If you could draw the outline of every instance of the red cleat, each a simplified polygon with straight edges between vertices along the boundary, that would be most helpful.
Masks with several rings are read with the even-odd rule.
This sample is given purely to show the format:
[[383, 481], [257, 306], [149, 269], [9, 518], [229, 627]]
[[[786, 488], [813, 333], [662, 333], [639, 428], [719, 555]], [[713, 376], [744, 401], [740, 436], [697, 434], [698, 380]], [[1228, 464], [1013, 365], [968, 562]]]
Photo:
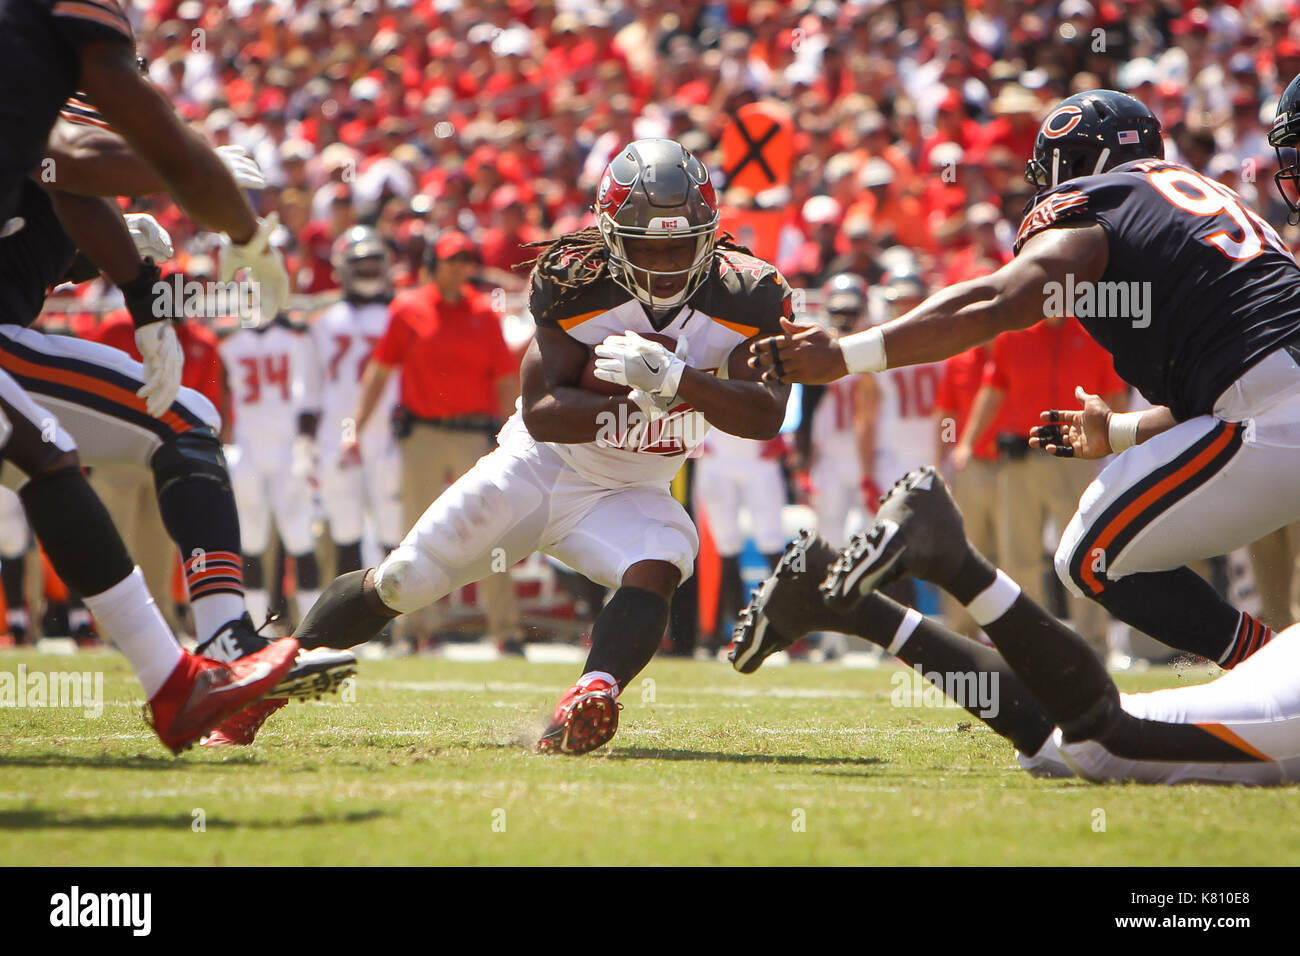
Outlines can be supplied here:
[[249, 705], [225, 721], [204, 740], [202, 745], [206, 747], [215, 747], [233, 745], [246, 746], [252, 744], [258, 731], [270, 715], [287, 705], [288, 698], [267, 698]]
[[536, 748], [537, 753], [562, 753], [572, 755], [584, 754], [607, 743], [616, 734], [620, 707], [616, 700], [616, 686], [601, 680], [594, 680], [583, 686], [574, 685], [568, 689], [557, 705], [551, 722], [538, 741]]
[[184, 652], [182, 659], [163, 686], [145, 706], [144, 717], [164, 744], [176, 755], [185, 750], [211, 729], [258, 700], [273, 689], [293, 665], [299, 646], [296, 639], [287, 638], [272, 643], [262, 650], [230, 663], [222, 663]]

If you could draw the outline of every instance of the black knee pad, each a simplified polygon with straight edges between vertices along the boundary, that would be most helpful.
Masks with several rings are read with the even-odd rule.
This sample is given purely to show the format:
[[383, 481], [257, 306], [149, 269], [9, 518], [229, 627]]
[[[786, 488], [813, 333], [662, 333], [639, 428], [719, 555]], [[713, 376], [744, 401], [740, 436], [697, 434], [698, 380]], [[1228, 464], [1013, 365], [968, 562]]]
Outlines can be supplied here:
[[219, 439], [209, 427], [198, 427], [183, 432], [163, 444], [154, 454], [150, 463], [154, 475], [157, 492], [160, 496], [177, 481], [195, 477], [203, 478], [219, 483], [224, 490], [230, 490], [229, 472]]

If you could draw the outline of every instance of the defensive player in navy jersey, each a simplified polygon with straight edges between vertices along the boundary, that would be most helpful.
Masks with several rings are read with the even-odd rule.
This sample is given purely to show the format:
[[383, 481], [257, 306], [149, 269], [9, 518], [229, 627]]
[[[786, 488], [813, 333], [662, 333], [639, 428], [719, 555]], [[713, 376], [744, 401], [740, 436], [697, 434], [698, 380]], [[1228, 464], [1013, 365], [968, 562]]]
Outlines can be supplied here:
[[[183, 209], [202, 227], [228, 235], [223, 270], [248, 269], [261, 290], [265, 310], [274, 314], [289, 286], [282, 264], [268, 243], [270, 224], [259, 222], [220, 158], [182, 123], [162, 96], [138, 74], [130, 24], [116, 0], [0, 0], [0, 79], [8, 104], [0, 114], [0, 232], [14, 236], [27, 226], [23, 213], [35, 197], [23, 184], [44, 158], [48, 137], [63, 104], [78, 88], [86, 91], [135, 151], [153, 166]], [[296, 642], [279, 642], [230, 664], [189, 656], [175, 642], [103, 507], [82, 476], [74, 441], [8, 372], [0, 372], [0, 428], [4, 433], [3, 455], [27, 478], [20, 492], [28, 520], [61, 577], [84, 598], [104, 632], [129, 659], [149, 698], [148, 717], [164, 743], [176, 751], [270, 692], [294, 663]], [[145, 357], [146, 385], [134, 398], [159, 416], [170, 414], [170, 406], [148, 408], [171, 378], [167, 373], [178, 347], [166, 321], [143, 323], [136, 336]], [[40, 250], [48, 237], [35, 237]]]
[[[1224, 601], [1186, 562], [1228, 552], [1300, 517], [1300, 268], [1273, 228], [1245, 206], [1233, 191], [1183, 166], [1165, 161], [1159, 122], [1142, 103], [1118, 92], [1099, 90], [1070, 96], [1042, 122], [1027, 175], [1040, 190], [1020, 229], [1013, 261], [988, 276], [950, 286], [895, 321], [837, 340], [824, 330], [784, 323], [785, 334], [755, 343], [751, 363], [779, 382], [823, 383], [846, 375], [945, 359], [1008, 330], [1027, 328], [1049, 314], [1072, 313], [1113, 357], [1116, 370], [1155, 407], [1141, 412], [1113, 414], [1098, 397], [1080, 392], [1081, 411], [1047, 411], [1031, 442], [1051, 453], [1090, 459], [1120, 453], [1085, 492], [1055, 554], [1057, 573], [1072, 591], [1096, 599], [1117, 617], [1169, 644], [1233, 668], [1270, 640], [1273, 632]], [[881, 578], [906, 546], [885, 522], [848, 546], [841, 601]], [[974, 599], [983, 576], [955, 577], [949, 589], [965, 604]]]

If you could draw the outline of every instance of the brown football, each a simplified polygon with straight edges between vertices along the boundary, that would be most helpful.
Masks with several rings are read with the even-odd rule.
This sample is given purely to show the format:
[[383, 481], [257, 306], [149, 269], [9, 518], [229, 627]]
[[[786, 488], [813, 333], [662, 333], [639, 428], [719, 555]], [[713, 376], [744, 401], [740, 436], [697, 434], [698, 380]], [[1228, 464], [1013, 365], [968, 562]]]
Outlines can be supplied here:
[[[595, 360], [594, 347], [589, 347], [589, 358], [580, 378], [579, 387], [583, 389], [607, 395], [619, 396], [628, 395], [630, 388], [600, 379], [595, 376]], [[676, 339], [671, 336], [651, 332], [643, 333], [638, 332], [641, 337], [655, 341], [663, 345], [670, 351], [675, 351], [677, 344]]]

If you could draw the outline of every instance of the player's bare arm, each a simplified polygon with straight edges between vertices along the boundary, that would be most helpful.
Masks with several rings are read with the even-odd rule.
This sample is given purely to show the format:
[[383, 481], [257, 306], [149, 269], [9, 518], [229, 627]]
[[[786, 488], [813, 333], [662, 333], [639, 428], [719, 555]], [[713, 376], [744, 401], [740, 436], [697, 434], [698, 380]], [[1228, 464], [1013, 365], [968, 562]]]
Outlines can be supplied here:
[[80, 82], [109, 123], [118, 130], [136, 153], [155, 168], [182, 209], [199, 227], [228, 234], [235, 243], [249, 242], [258, 229], [256, 216], [229, 171], [209, 146], [182, 122], [169, 103], [139, 72], [133, 50], [127, 42], [104, 40], [83, 45]]
[[831, 382], [853, 371], [880, 371], [889, 368], [941, 361], [989, 340], [1002, 332], [1027, 328], [1043, 318], [1047, 284], [1065, 282], [1071, 275], [1075, 284], [1100, 280], [1108, 261], [1108, 241], [1101, 225], [1092, 224], [1052, 228], [1031, 237], [1014, 260], [988, 276], [956, 284], [933, 295], [915, 309], [891, 322], [838, 339], [821, 327], [797, 325], [781, 320], [787, 334], [767, 338], [752, 344], [750, 363], [768, 378], [812, 384]]
[[760, 381], [760, 372], [749, 366], [748, 360], [752, 338], [736, 346], [729, 358], [727, 380], [693, 368], [686, 368], [676, 397], [699, 411], [712, 426], [728, 433], [747, 438], [765, 440], [775, 437], [780, 431], [790, 390], [788, 385]]
[[110, 200], [101, 197], [78, 195], [52, 189], [47, 192], [63, 229], [79, 249], [115, 284], [121, 286], [137, 278], [141, 271], [141, 260], [119, 208]]
[[58, 184], [63, 191], [95, 196], [141, 196], [166, 191], [166, 184], [154, 168], [136, 155], [121, 137], [108, 130], [81, 123], [73, 123], [60, 119], [55, 125], [48, 140], [46, 158], [52, 162]]
[[863, 375], [858, 378], [854, 392], [854, 415], [853, 424], [858, 450], [864, 489], [869, 504], [873, 507], [881, 492], [875, 480], [876, 435], [880, 404], [880, 388], [873, 375]]
[[[95, 196], [142, 196], [167, 192], [168, 186], [156, 169], [136, 154], [122, 137], [103, 127], [61, 119], [56, 122], [47, 142], [46, 160], [52, 162], [59, 187], [66, 192]], [[266, 188], [266, 181], [255, 161], [241, 146], [229, 145], [214, 149], [232, 174], [241, 188], [257, 189]], [[33, 178], [45, 185], [47, 162], [33, 173]]]
[[623, 420], [634, 414], [641, 414], [639, 407], [629, 399], [609, 396], [579, 387], [582, 373], [590, 357], [587, 347], [558, 329], [539, 326], [521, 362], [522, 411], [524, 423], [535, 440], [571, 444], [595, 441], [612, 414], [616, 422], [623, 406]]

